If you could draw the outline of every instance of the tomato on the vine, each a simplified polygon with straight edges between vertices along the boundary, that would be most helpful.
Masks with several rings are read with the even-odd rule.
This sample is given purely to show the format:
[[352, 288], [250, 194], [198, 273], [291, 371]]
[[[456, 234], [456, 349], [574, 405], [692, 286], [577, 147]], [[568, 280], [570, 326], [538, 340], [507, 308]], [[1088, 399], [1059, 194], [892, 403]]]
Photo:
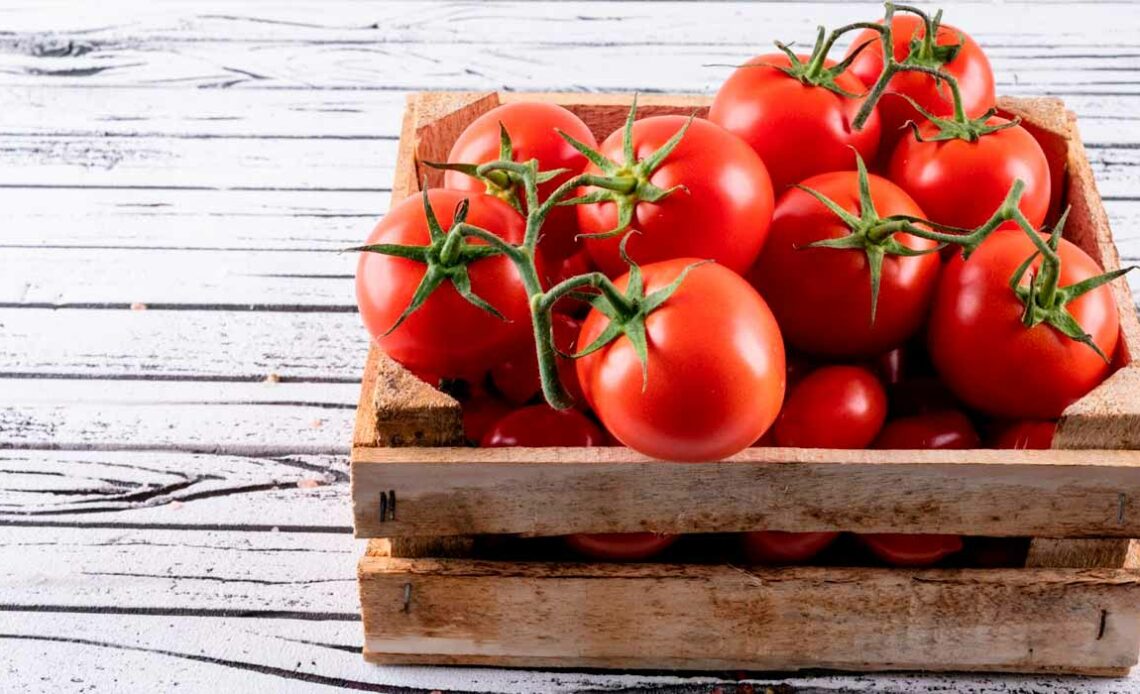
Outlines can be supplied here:
[[[1057, 320], [1073, 320], [1097, 348], [1063, 333], [1049, 320], [1026, 327], [1027, 303], [1011, 287], [1011, 279], [1035, 253], [1030, 269], [1035, 279], [1043, 277], [1039, 249], [1027, 234], [1018, 229], [1000, 229], [982, 243], [967, 261], [957, 256], [946, 266], [935, 299], [927, 335], [931, 359], [944, 382], [963, 402], [980, 411], [1003, 418], [1057, 419], [1068, 405], [1085, 395], [1108, 375], [1119, 338], [1119, 316], [1109, 285], [1103, 284], [1063, 302], [1059, 310], [1069, 314]], [[1061, 237], [1055, 252], [1060, 259], [1058, 300], [1064, 297], [1064, 289], [1098, 276], [1101, 270], [1083, 250]], [[1045, 315], [1040, 292], [1034, 292], [1031, 317]], [[1024, 294], [1032, 285], [1023, 278], [1017, 285]]]
[[[979, 117], [995, 104], [994, 78], [988, 59], [979, 45], [968, 35], [951, 26], [939, 23], [932, 40], [927, 40], [926, 19], [913, 14], [896, 14], [891, 23], [894, 58], [899, 61], [937, 69], [949, 74], [957, 80], [966, 114], [972, 118]], [[952, 97], [947, 85], [929, 74], [908, 71], [895, 74], [889, 81], [886, 92], [877, 106], [881, 115], [883, 138], [882, 151], [889, 152], [907, 122], [918, 120], [922, 117], [906, 99], [911, 98], [922, 108], [936, 116], [944, 116], [953, 113]], [[880, 33], [868, 28], [856, 36], [848, 53], [863, 47], [848, 69], [869, 88], [878, 81], [884, 69], [884, 56]]]
[[[416, 372], [445, 378], [469, 376], [485, 372], [506, 353], [515, 352], [528, 342], [531, 327], [530, 308], [518, 269], [508, 258], [500, 255], [473, 260], [465, 269], [436, 260], [431, 261], [440, 273], [453, 272], [470, 282], [470, 294], [499, 311], [502, 317], [495, 316], [462, 294], [453, 281], [441, 281], [416, 310], [406, 314], [430, 266], [423, 261], [364, 251], [359, 258], [356, 275], [357, 301], [364, 324], [380, 348], [392, 358]], [[510, 243], [522, 242], [525, 224], [519, 214], [506, 203], [491, 196], [434, 188], [425, 196], [444, 232], [452, 226], [457, 207], [467, 200], [466, 222], [487, 229]], [[417, 247], [422, 253], [433, 243], [423, 198], [414, 196], [400, 202], [383, 218], [368, 237], [367, 245], [392, 244]], [[468, 247], [486, 245], [480, 239], [461, 244]]]
[[1019, 179], [1026, 185], [1018, 207], [1032, 227], [1037, 228], [1043, 224], [1049, 208], [1052, 187], [1048, 161], [1040, 144], [1026, 129], [998, 116], [993, 116], [986, 120], [985, 128], [1002, 128], [981, 134], [975, 141], [956, 138], [937, 140], [940, 129], [937, 123], [925, 122], [918, 129], [919, 139], [911, 132], [903, 136], [890, 159], [888, 177], [912, 197], [933, 222], [970, 229], [984, 224], [1002, 204], [1014, 182]]
[[1035, 420], [1027, 419], [1009, 423], [1000, 429], [993, 441], [994, 448], [1003, 449], [1018, 449], [1022, 450], [1051, 449], [1058, 422], [1046, 420]]
[[[500, 159], [501, 134], [500, 125], [510, 137], [512, 160], [522, 163], [536, 158], [540, 172], [567, 169], [566, 173], [538, 186], [540, 198], [544, 199], [560, 185], [582, 171], [587, 163], [586, 158], [558, 134], [560, 130], [591, 146], [597, 144], [588, 126], [576, 115], [564, 107], [552, 103], [527, 101], [507, 103], [494, 108], [472, 121], [457, 138], [448, 156], [448, 162], [455, 164], [482, 164]], [[540, 246], [548, 262], [556, 262], [573, 254], [581, 245], [574, 239], [579, 234], [576, 211], [567, 207], [559, 207], [552, 211], [543, 226], [543, 236]], [[507, 197], [515, 195], [525, 210], [525, 199], [520, 190], [502, 189], [459, 171], [450, 170], [445, 173], [445, 187], [457, 190], [498, 194]]]
[[[538, 363], [533, 345], [528, 345], [522, 352], [495, 365], [491, 370], [491, 379], [496, 389], [509, 401], [520, 406], [532, 399], [542, 391]], [[554, 346], [563, 353], [572, 355], [577, 350], [577, 340], [581, 327], [581, 321], [562, 313], [553, 313], [552, 318]], [[585, 405], [573, 359], [558, 356], [558, 372], [562, 384], [576, 404]]]
[[751, 562], [763, 564], [788, 564], [806, 561], [823, 551], [839, 536], [839, 532], [805, 532], [799, 533], [775, 531], [744, 532], [742, 539], [745, 553]]
[[[776, 194], [781, 194], [787, 187], [814, 175], [836, 170], [855, 169], [855, 152], [870, 160], [876, 156], [880, 135], [880, 124], [876, 110], [860, 130], [850, 126], [863, 100], [843, 93], [858, 94], [866, 90], [859, 79], [849, 72], [826, 74], [836, 63], [831, 60], [822, 61], [814, 76], [810, 74], [812, 56], [799, 56], [800, 63], [794, 64], [788, 55], [774, 53], [753, 58], [733, 72], [718, 91], [709, 113], [709, 120], [742, 138], [758, 153], [766, 165]], [[788, 71], [802, 75], [799, 79]]]
[[951, 410], [944, 410], [895, 419], [887, 423], [873, 444], [876, 449], [972, 449], [981, 447], [981, 441], [971, 421], [961, 411]]
[[[941, 266], [937, 252], [920, 255], [886, 254], [882, 259], [878, 304], [873, 314], [870, 250], [881, 254], [882, 249], [807, 247], [815, 242], [835, 240], [852, 241], [856, 235], [842, 219], [809, 192], [795, 187], [784, 194], [777, 202], [767, 244], [749, 278], [769, 303], [789, 344], [808, 353], [833, 356], [874, 356], [899, 346], [922, 327]], [[852, 170], [822, 174], [803, 181], [802, 186], [813, 189], [858, 218], [864, 210], [860, 202], [860, 175]], [[869, 174], [867, 182], [874, 209], [881, 218], [900, 214], [923, 218], [923, 211], [902, 189], [884, 178]], [[937, 243], [902, 231], [885, 241], [913, 251], [934, 251]]]
[[945, 558], [962, 550], [964, 546], [962, 537], [953, 535], [916, 534], [864, 534], [856, 536], [869, 550], [888, 565], [904, 567], [920, 567], [933, 565]]
[[483, 434], [481, 445], [485, 447], [591, 447], [604, 445], [604, 434], [590, 419], [576, 409], [557, 411], [544, 403], [515, 410], [500, 419]]
[[[630, 191], [618, 194], [633, 205], [629, 230], [636, 232], [628, 242], [627, 251], [634, 261], [645, 263], [684, 257], [710, 259], [741, 274], [752, 264], [764, 243], [772, 213], [773, 189], [765, 164], [747, 144], [734, 135], [707, 120], [672, 116], [657, 116], [635, 121], [632, 126], [632, 151], [636, 162], [647, 162], [688, 124], [684, 134], [663, 160], [650, 171], [640, 171], [636, 165], [615, 168], [619, 172], [625, 168]], [[612, 199], [578, 206], [578, 219], [582, 234], [603, 234], [621, 228], [620, 204]], [[622, 233], [606, 238], [586, 239], [586, 246], [599, 269], [614, 278], [628, 269], [619, 252]], [[613, 163], [624, 162], [627, 154], [623, 150], [624, 130], [618, 130], [601, 143], [599, 152]], [[594, 163], [585, 172], [600, 175], [605, 172]], [[655, 201], [645, 199], [642, 190], [650, 190]]]
[[790, 389], [782, 410], [773, 428], [775, 444], [785, 447], [858, 449], [867, 447], [878, 434], [886, 417], [887, 399], [883, 387], [875, 375], [866, 369], [855, 366], [825, 366], [815, 370]]
[[[758, 439], [776, 419], [784, 394], [785, 376], [784, 348], [776, 321], [761, 296], [738, 275], [717, 264], [697, 264], [691, 259], [676, 259], [643, 266], [636, 277], [643, 277], [645, 298], [669, 287], [689, 269], [673, 294], [643, 318], [644, 333], [631, 328], [644, 350], [625, 333], [577, 361], [578, 377], [586, 398], [606, 428], [620, 441], [646, 455], [664, 459], [696, 461], [720, 459], [743, 450]], [[611, 319], [595, 308], [587, 317], [577, 343], [586, 350], [611, 327]], [[630, 292], [631, 273], [616, 280], [618, 290]], [[646, 357], [644, 373], [641, 355]]]

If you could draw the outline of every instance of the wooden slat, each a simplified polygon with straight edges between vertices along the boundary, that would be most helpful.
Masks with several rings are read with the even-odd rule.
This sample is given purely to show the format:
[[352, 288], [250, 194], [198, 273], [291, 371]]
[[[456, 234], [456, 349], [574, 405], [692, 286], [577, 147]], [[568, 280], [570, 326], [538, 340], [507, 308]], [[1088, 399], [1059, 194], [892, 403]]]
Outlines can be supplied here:
[[[850, 451], [794, 449], [749, 449], [721, 463], [661, 463], [622, 448], [574, 449], [357, 449], [353, 461], [353, 496], [358, 537], [503, 533], [555, 535], [577, 532], [720, 532], [765, 529], [793, 531], [917, 532], [1007, 536], [1140, 536], [1140, 452], [1002, 451]], [[398, 508], [396, 520], [379, 521], [379, 494], [394, 490]]]
[[366, 655], [380, 662], [424, 661], [570, 667], [722, 669], [982, 669], [1016, 671], [1122, 671], [1136, 662], [1140, 628], [1140, 576], [1133, 572], [1106, 570], [902, 570], [811, 568], [748, 570], [730, 566], [660, 565], [543, 564], [364, 557], [359, 566], [365, 617]]

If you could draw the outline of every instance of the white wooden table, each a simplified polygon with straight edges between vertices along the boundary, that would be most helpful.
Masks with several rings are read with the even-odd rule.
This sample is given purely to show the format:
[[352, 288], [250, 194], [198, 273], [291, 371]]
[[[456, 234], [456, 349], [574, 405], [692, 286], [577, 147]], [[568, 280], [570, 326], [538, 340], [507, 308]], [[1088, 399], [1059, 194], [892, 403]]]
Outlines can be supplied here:
[[[772, 38], [811, 40], [816, 21], [835, 24], [876, 14], [837, 3], [686, 4], [574, 2], [491, 4], [170, 1], [129, 3], [5, 0], [0, 3], [0, 691], [327, 691], [330, 685], [362, 690], [637, 691], [656, 685], [674, 692], [708, 692], [719, 679], [369, 666], [361, 662], [354, 565], [362, 547], [350, 537], [346, 454], [367, 339], [354, 312], [352, 255], [335, 251], [360, 241], [386, 207], [404, 91], [434, 89], [712, 91], [733, 63], [769, 48]], [[1140, 258], [1140, 8], [1126, 3], [947, 3], [947, 20], [969, 29], [990, 51], [1002, 93], [1061, 95], [1078, 114], [1123, 255]], [[1139, 691], [1140, 682], [984, 677], [773, 676], [794, 691], [945, 691], [960, 686], [976, 692]]]

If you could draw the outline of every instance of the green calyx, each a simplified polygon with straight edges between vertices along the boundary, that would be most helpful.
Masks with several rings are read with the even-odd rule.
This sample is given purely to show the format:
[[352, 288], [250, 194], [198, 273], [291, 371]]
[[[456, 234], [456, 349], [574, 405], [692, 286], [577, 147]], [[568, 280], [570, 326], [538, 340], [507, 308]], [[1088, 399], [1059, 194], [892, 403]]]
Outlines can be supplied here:
[[[924, 118], [935, 127], [936, 132], [927, 136], [922, 135], [919, 124], [913, 121], [908, 123], [912, 130], [914, 139], [919, 142], [934, 142], [956, 140], [975, 142], [987, 135], [1003, 130], [1019, 126], [1021, 121], [1017, 118], [997, 124], [989, 124], [989, 120], [997, 114], [997, 108], [991, 108], [976, 119], [967, 118], [962, 110], [961, 119], [956, 115], [953, 119], [935, 116], [927, 111], [908, 96], [903, 95]], [[954, 91], [956, 112], [960, 110], [960, 99]]]
[[912, 13], [920, 17], [924, 24], [924, 31], [922, 36], [915, 35], [910, 38], [908, 56], [902, 61], [902, 65], [927, 67], [937, 69], [954, 60], [964, 44], [964, 38], [959, 34], [959, 42], [951, 45], [938, 45], [937, 38], [941, 23], [942, 10], [938, 10], [933, 18], [918, 8], [907, 5], [896, 5], [895, 9]]
[[776, 47], [788, 57], [790, 66], [759, 64], [777, 69], [806, 86], [813, 86], [823, 88], [848, 98], [859, 98], [863, 94], [847, 91], [838, 85], [837, 78], [848, 69], [851, 64], [870, 43], [864, 43], [839, 63], [830, 67], [826, 65], [827, 57], [836, 40], [845, 32], [864, 25], [862, 23], [838, 29], [829, 35], [823, 26], [818, 27], [816, 40], [811, 53], [805, 62], [790, 47], [779, 41], [775, 42]]
[[434, 214], [425, 184], [422, 196], [431, 243], [421, 246], [390, 244], [376, 244], [357, 247], [348, 250], [375, 253], [412, 260], [426, 265], [423, 277], [413, 294], [411, 301], [394, 323], [384, 334], [388, 335], [398, 328], [409, 316], [419, 309], [434, 291], [444, 283], [450, 283], [461, 296], [473, 305], [501, 319], [507, 320], [498, 310], [473, 292], [468, 269], [470, 263], [486, 258], [502, 254], [504, 250], [491, 245], [476, 245], [468, 243], [465, 235], [468, 200], [464, 200], [456, 207], [451, 228], [445, 232]]
[[893, 235], [899, 232], [905, 232], [928, 238], [927, 232], [916, 227], [914, 221], [922, 221], [908, 216], [895, 216], [881, 217], [875, 209], [870, 189], [869, 175], [863, 159], [856, 152], [860, 208], [858, 216], [851, 213], [818, 191], [801, 185], [797, 187], [812, 196], [840, 219], [849, 228], [850, 234], [841, 237], [817, 241], [800, 248], [825, 248], [860, 251], [866, 255], [870, 277], [871, 301], [870, 321], [874, 324], [881, 281], [883, 260], [888, 256], [917, 256], [940, 251], [941, 245], [927, 250], [915, 250], [899, 242]]
[[617, 226], [612, 230], [595, 234], [583, 234], [581, 238], [608, 238], [625, 232], [631, 225], [637, 203], [641, 201], [655, 203], [680, 190], [686, 190], [682, 185], [663, 190], [649, 181], [650, 177], [664, 162], [680, 142], [693, 118], [657, 150], [643, 159], [637, 160], [633, 141], [633, 129], [637, 108], [636, 94], [623, 129], [623, 162], [614, 162], [598, 151], [559, 130], [559, 135], [602, 171], [602, 176], [583, 175], [583, 183], [596, 189], [581, 196], [560, 201], [558, 205], [571, 205], [612, 202], [617, 206], [618, 216]]
[[586, 275], [571, 279], [551, 289], [547, 296], [550, 306], [562, 295], [576, 291], [583, 286], [591, 286], [601, 290], [600, 294], [592, 296], [591, 305], [609, 319], [609, 323], [597, 338], [578, 353], [570, 356], [576, 359], [586, 356], [603, 348], [624, 334], [632, 345], [642, 366], [643, 393], [648, 383], [648, 343], [645, 323], [648, 316], [663, 305], [679, 288], [690, 272], [695, 268], [711, 261], [699, 261], [686, 266], [670, 284], [646, 295], [641, 269], [627, 254], [626, 247], [632, 231], [621, 240], [620, 250], [622, 258], [630, 267], [628, 284], [624, 293], [619, 292], [601, 273], [591, 273], [597, 277]]
[[[1086, 345], [1095, 351], [1107, 363], [1109, 359], [1068, 310], [1067, 305], [1077, 298], [1124, 275], [1135, 268], [1129, 267], [1100, 274], [1069, 286], [1059, 287], [1061, 260], [1057, 250], [1069, 211], [1067, 208], [1050, 234], [1048, 241], [1044, 241], [1035, 233], [1030, 235], [1038, 249], [1017, 268], [1010, 280], [1009, 286], [1023, 304], [1022, 322], [1028, 329], [1041, 324], [1047, 324], [1068, 337]], [[1031, 266], [1040, 257], [1041, 265], [1035, 271]]]

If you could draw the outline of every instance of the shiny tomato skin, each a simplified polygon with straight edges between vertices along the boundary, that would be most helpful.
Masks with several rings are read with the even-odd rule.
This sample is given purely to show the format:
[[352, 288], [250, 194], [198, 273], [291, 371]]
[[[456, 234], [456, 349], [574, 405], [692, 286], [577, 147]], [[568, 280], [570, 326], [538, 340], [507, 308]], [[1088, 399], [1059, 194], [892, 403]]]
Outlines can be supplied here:
[[745, 532], [742, 539], [745, 553], [751, 562], [762, 564], [790, 564], [802, 562], [812, 558], [826, 548], [839, 536], [839, 532], [809, 532], [797, 533], [774, 531]]
[[1046, 420], [1027, 420], [1014, 421], [1003, 427], [995, 437], [993, 441], [993, 447], [1000, 449], [1036, 450], [1051, 449], [1058, 422]]
[[971, 421], [961, 411], [947, 410], [904, 417], [888, 422], [874, 443], [874, 449], [926, 449], [930, 450], [973, 449], [981, 447], [981, 441]]
[[[875, 322], [871, 323], [871, 280], [866, 253], [856, 249], [804, 248], [814, 241], [847, 236], [850, 230], [829, 209], [802, 189], [790, 189], [778, 200], [767, 244], [749, 278], [772, 307], [788, 344], [810, 354], [836, 357], [847, 356], [872, 357], [899, 346], [922, 327], [936, 284], [941, 265], [937, 252], [914, 257], [888, 256], [884, 260]], [[802, 182], [858, 216], [859, 212], [857, 173], [844, 171], [819, 175]], [[907, 194], [890, 181], [872, 174], [869, 185], [877, 212], [884, 217], [898, 213], [923, 217], [923, 211]], [[937, 247], [934, 242], [901, 232], [894, 238], [911, 249], [926, 250]]]
[[[624, 336], [577, 362], [579, 380], [587, 400], [605, 427], [621, 442], [647, 456], [684, 461], [718, 460], [747, 448], [768, 429], [778, 414], [785, 389], [785, 357], [778, 325], [762, 298], [742, 278], [720, 265], [706, 263], [691, 270], [676, 292], [645, 320], [648, 346], [648, 378], [643, 388], [642, 366], [630, 341]], [[677, 259], [644, 266], [645, 290], [650, 293], [671, 283], [694, 259]], [[577, 344], [590, 345], [610, 322], [594, 308], [586, 318]], [[623, 292], [629, 275], [615, 281]]]
[[[448, 157], [450, 163], [482, 164], [499, 159], [500, 137], [500, 122], [506, 128], [511, 138], [514, 162], [522, 162], [537, 159], [540, 172], [566, 168], [568, 172], [538, 187], [540, 199], [544, 199], [566, 180], [583, 171], [587, 163], [586, 158], [558, 135], [558, 129], [593, 148], [597, 142], [587, 125], [572, 112], [556, 104], [529, 101], [503, 104], [478, 117], [465, 128], [453, 145]], [[540, 246], [550, 262], [571, 256], [581, 245], [574, 239], [578, 232], [577, 215], [571, 207], [554, 208], [544, 224]], [[446, 171], [444, 179], [445, 188], [472, 192], [486, 192], [485, 183], [458, 171]]]
[[[522, 352], [495, 365], [491, 370], [491, 379], [499, 393], [512, 404], [521, 405], [531, 400], [541, 392], [541, 383], [536, 353], [533, 345], [528, 345]], [[581, 327], [581, 321], [562, 313], [554, 312], [552, 316], [553, 332], [556, 347], [564, 353], [573, 355], [577, 350], [577, 340]], [[586, 406], [579, 384], [575, 365], [572, 359], [557, 357], [559, 378], [576, 405]]]
[[[953, 114], [953, 101], [948, 87], [937, 84], [934, 76], [916, 72], [900, 72], [890, 80], [886, 93], [877, 106], [881, 116], [882, 140], [881, 151], [888, 152], [901, 135], [907, 121], [921, 122], [922, 117], [902, 95], [908, 96], [934, 116], [947, 116]], [[938, 68], [957, 78], [966, 114], [972, 118], [979, 117], [995, 104], [994, 76], [987, 57], [976, 41], [954, 27], [942, 24], [937, 32], [936, 44], [940, 46], [964, 43], [954, 59]], [[854, 60], [848, 69], [869, 88], [877, 81], [883, 70], [882, 44], [878, 33], [869, 29], [857, 34], [847, 54], [865, 43], [870, 42]], [[901, 61], [909, 55], [911, 38], [925, 36], [925, 26], [920, 18], [911, 14], [897, 14], [892, 21], [892, 38], [895, 59]]]
[[514, 409], [510, 404], [498, 398], [487, 395], [477, 395], [463, 402], [461, 406], [464, 437], [471, 444], [478, 445], [491, 427]]
[[562, 411], [556, 410], [545, 404], [540, 404], [514, 410], [499, 420], [484, 433], [481, 442], [482, 447], [591, 447], [603, 445], [604, 434], [593, 422], [580, 412], [572, 409]]
[[887, 396], [878, 378], [870, 370], [855, 366], [824, 366], [810, 373], [791, 389], [774, 427], [775, 443], [783, 447], [859, 449], [867, 447], [877, 436], [885, 421], [887, 406]]
[[[933, 306], [928, 333], [929, 349], [935, 368], [951, 391], [964, 403], [984, 413], [1005, 418], [1056, 419], [1064, 409], [1104, 380], [1112, 368], [1091, 348], [1068, 337], [1045, 323], [1027, 329], [1022, 322], [1023, 305], [1007, 284], [1015, 271], [1037, 248], [1021, 229], [999, 230], [981, 244], [967, 262], [956, 256], [945, 268]], [[1119, 318], [1109, 285], [1104, 285], [1068, 303], [1069, 312], [1109, 358], [1115, 353], [1119, 339]], [[1063, 238], [1058, 251], [1062, 261], [1060, 286], [1069, 286], [1100, 273], [1101, 269], [1085, 252]]]
[[[718, 91], [710, 110], [709, 120], [740, 137], [752, 147], [766, 164], [776, 195], [781, 194], [787, 187], [814, 175], [836, 170], [855, 170], [855, 152], [868, 161], [875, 160], [881, 130], [878, 115], [875, 110], [862, 129], [854, 130], [850, 124], [861, 107], [862, 100], [841, 95], [822, 87], [804, 84], [778, 69], [792, 65], [789, 57], [781, 53], [754, 57], [732, 73]], [[835, 79], [841, 89], [857, 94], [865, 91], [863, 84], [852, 73], [844, 72]], [[827, 68], [836, 63], [828, 60]], [[809, 56], [799, 56], [806, 62]]]
[[[1026, 129], [1018, 125], [984, 135], [974, 142], [958, 139], [943, 141], [918, 141], [912, 132], [903, 136], [890, 159], [888, 177], [906, 191], [928, 215], [927, 219], [943, 224], [972, 229], [985, 223], [1000, 206], [1016, 180], [1021, 180], [1026, 186], [1018, 207], [1035, 229], [1042, 226], [1049, 208], [1052, 187], [1049, 165], [1041, 146]], [[937, 133], [937, 128], [930, 122], [919, 127], [923, 137], [928, 138]], [[986, 122], [991, 125], [1009, 123], [1007, 119], [994, 116]]]
[[[641, 264], [683, 257], [710, 259], [740, 274], [750, 267], [765, 242], [773, 205], [772, 185], [764, 162], [743, 140], [705, 119], [694, 119], [680, 142], [648, 180], [664, 190], [682, 184], [687, 190], [678, 190], [656, 203], [638, 201], [630, 229], [637, 231], [628, 241], [628, 253]], [[633, 129], [634, 150], [639, 161], [660, 148], [684, 126], [688, 118], [681, 116], [657, 116], [635, 121]], [[596, 265], [611, 278], [629, 271], [619, 252], [622, 234], [606, 239], [586, 240], [586, 246]], [[577, 206], [579, 225], [583, 233], [605, 233], [617, 227], [617, 207], [611, 201]], [[600, 151], [612, 161], [623, 161], [621, 129], [600, 144]], [[586, 172], [599, 173], [597, 167], [590, 165]]]
[[[416, 261], [362, 251], [357, 264], [356, 287], [358, 305], [364, 324], [379, 347], [392, 358], [417, 373], [428, 373], [445, 378], [482, 374], [504, 354], [516, 351], [530, 339], [531, 321], [526, 293], [516, 266], [503, 255], [482, 259], [468, 265], [472, 291], [502, 313], [505, 321], [466, 301], [448, 281], [438, 287], [427, 300], [396, 329], [385, 335], [408, 305], [428, 266]], [[488, 230], [513, 243], [521, 243], [525, 227], [522, 217], [505, 202], [489, 196], [436, 188], [428, 193], [434, 213], [445, 231], [450, 227], [456, 207], [463, 199], [469, 200], [468, 222]], [[417, 194], [394, 206], [369, 235], [366, 244], [428, 245], [430, 239], [422, 198]]]
[[919, 567], [930, 566], [963, 549], [964, 545], [961, 536], [951, 535], [919, 534], [865, 534], [857, 536], [876, 556], [889, 565], [901, 567]]
[[637, 561], [652, 557], [670, 546], [678, 539], [678, 535], [670, 535], [642, 532], [634, 533], [579, 534], [567, 536], [565, 540], [568, 546], [576, 552], [595, 559], [617, 561]]

